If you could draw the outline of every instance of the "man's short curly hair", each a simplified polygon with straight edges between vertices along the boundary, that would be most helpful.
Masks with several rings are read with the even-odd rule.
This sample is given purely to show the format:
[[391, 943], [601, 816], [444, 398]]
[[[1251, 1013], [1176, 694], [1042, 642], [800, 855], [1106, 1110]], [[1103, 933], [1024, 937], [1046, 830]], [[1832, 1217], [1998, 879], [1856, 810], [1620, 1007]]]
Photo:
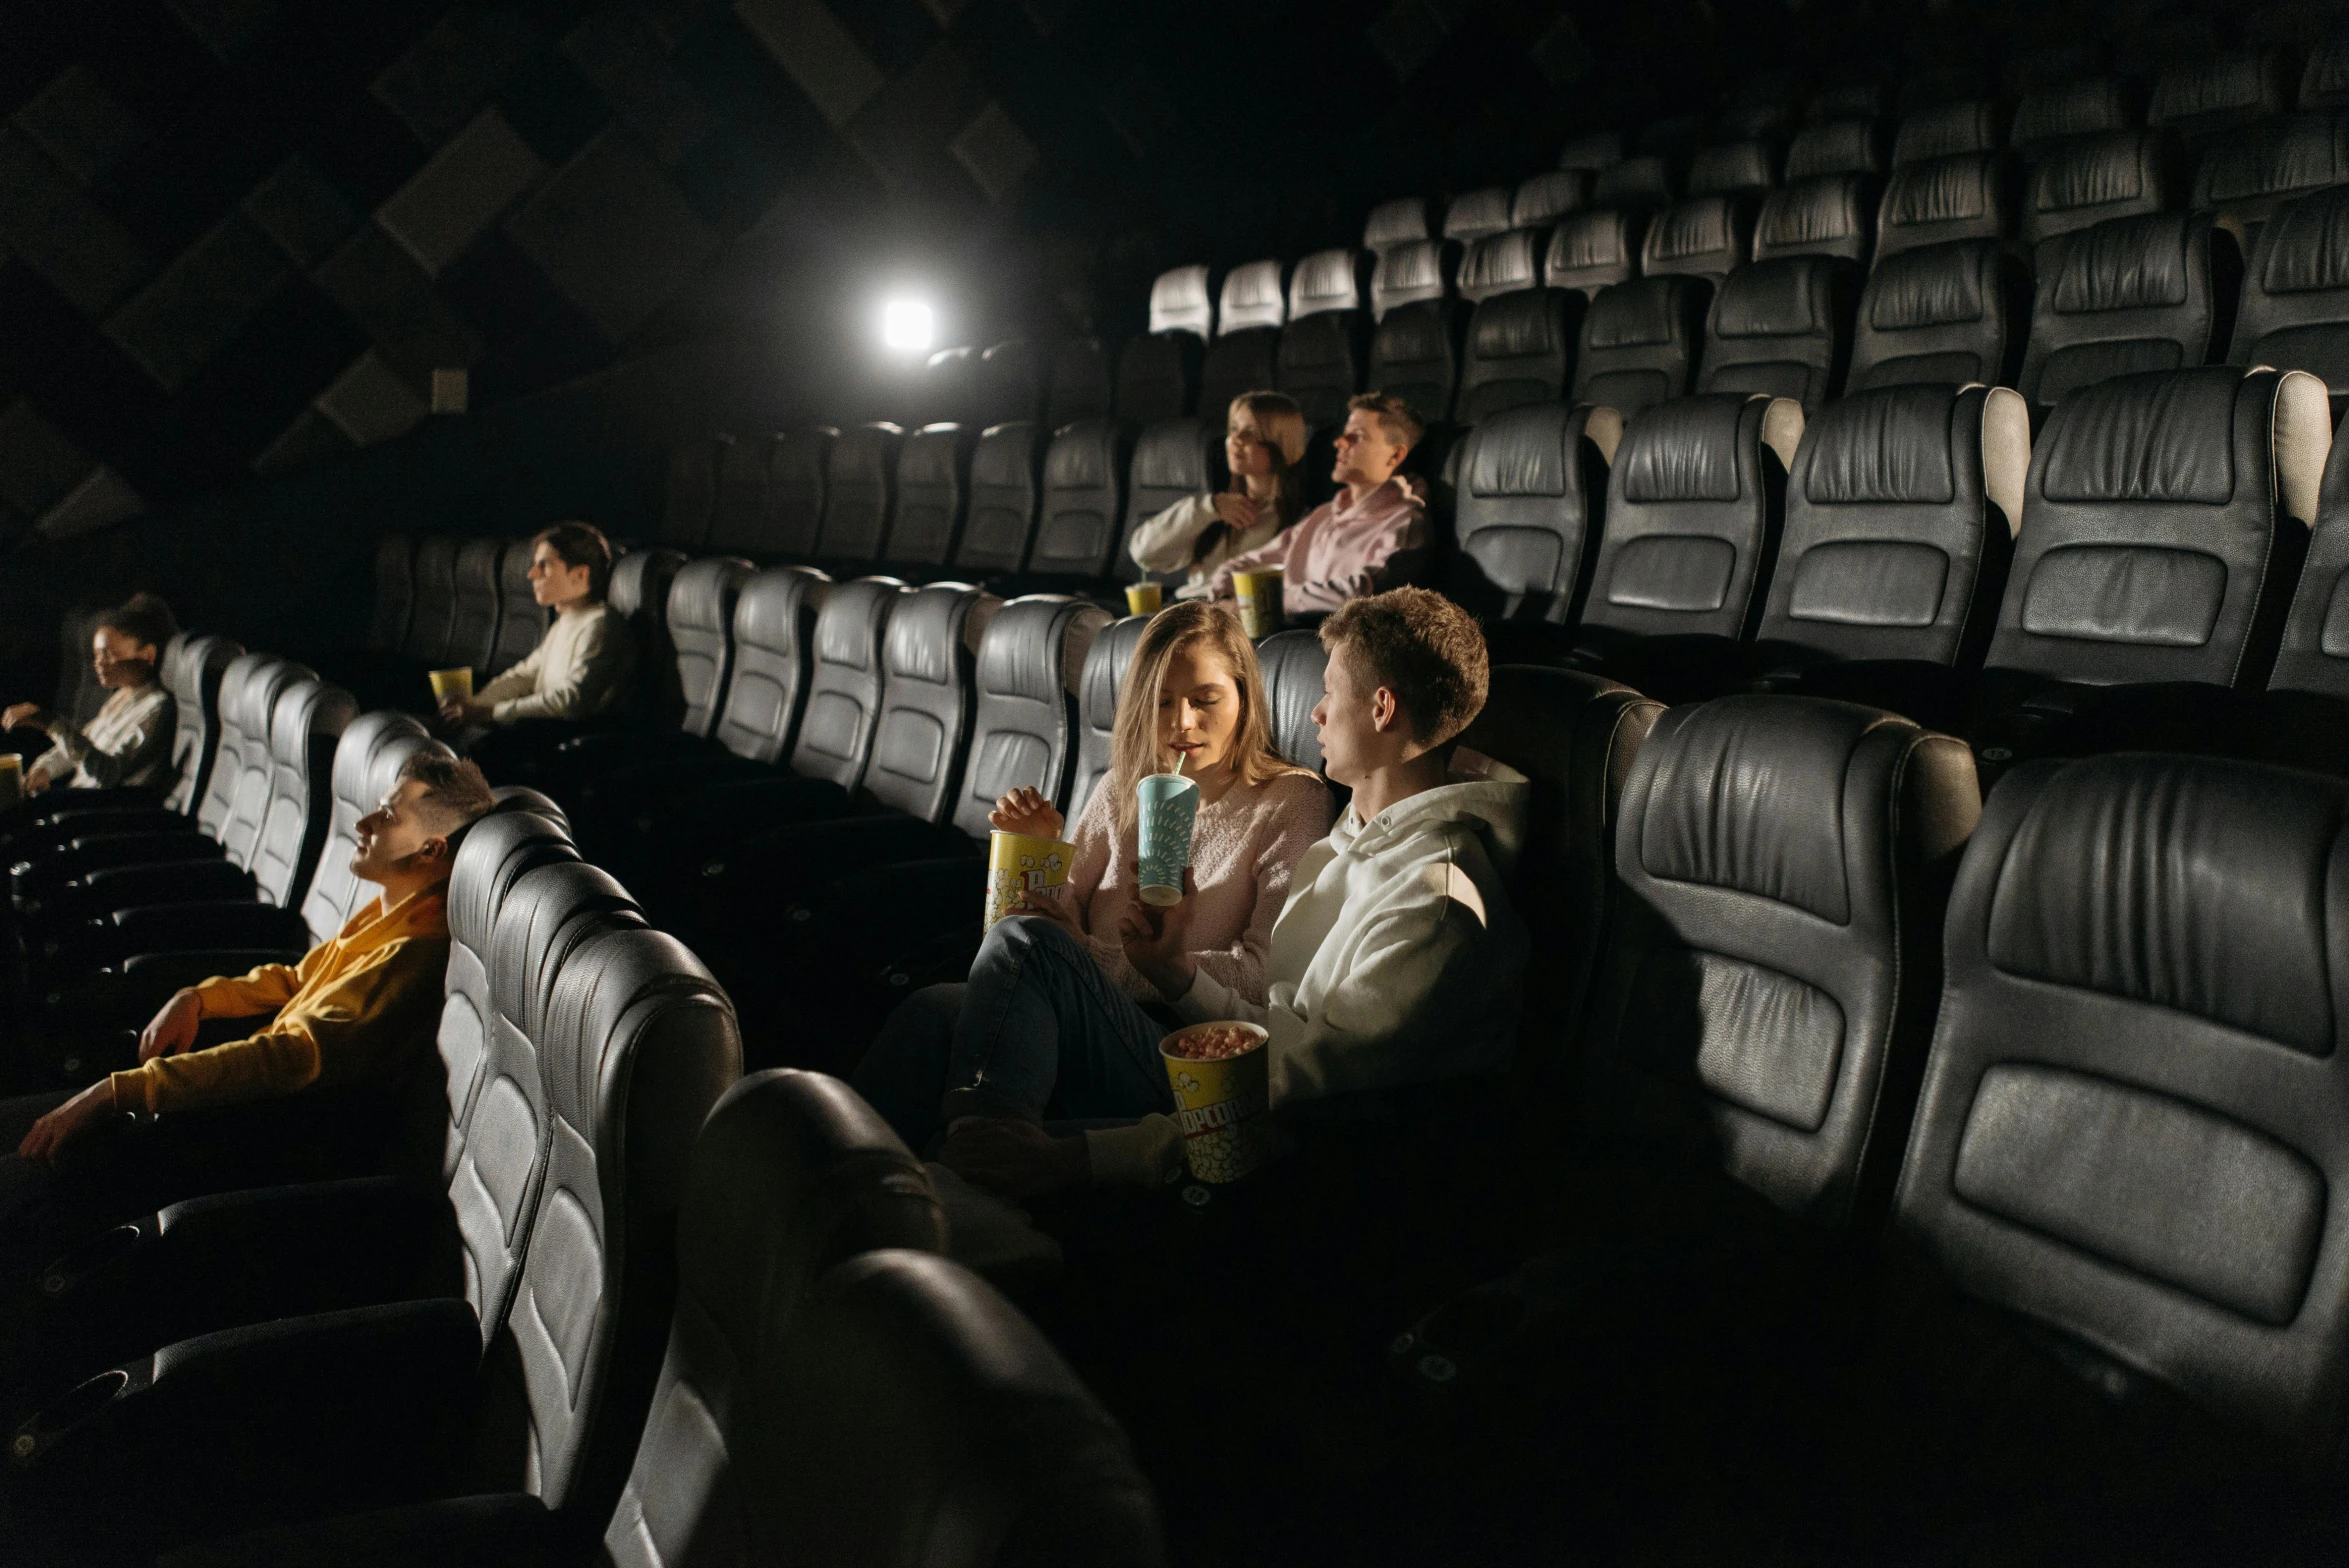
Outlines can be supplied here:
[[433, 745], [419, 750], [408, 759], [397, 776], [402, 780], [423, 783], [426, 792], [418, 802], [419, 812], [453, 847], [468, 827], [495, 807], [496, 799], [479, 766], [471, 760], [457, 758], [443, 746]]
[[1423, 423], [1405, 400], [1399, 396], [1373, 391], [1352, 396], [1348, 403], [1348, 410], [1370, 412], [1377, 418], [1389, 442], [1414, 449], [1418, 447], [1424, 432]]
[[1485, 705], [1489, 689], [1489, 655], [1481, 628], [1467, 612], [1438, 593], [1419, 587], [1404, 587], [1344, 603], [1319, 629], [1320, 640], [1332, 657], [1351, 656], [1356, 673], [1393, 692], [1408, 721], [1414, 739], [1431, 748], [1446, 744], [1465, 730]]

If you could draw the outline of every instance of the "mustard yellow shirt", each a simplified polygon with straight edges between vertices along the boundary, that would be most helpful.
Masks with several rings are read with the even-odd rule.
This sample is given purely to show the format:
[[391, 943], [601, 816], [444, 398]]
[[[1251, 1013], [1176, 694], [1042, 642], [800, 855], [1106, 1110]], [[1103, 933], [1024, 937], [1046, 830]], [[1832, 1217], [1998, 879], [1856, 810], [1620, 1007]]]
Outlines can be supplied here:
[[195, 987], [203, 1019], [278, 1015], [245, 1039], [175, 1055], [165, 1055], [110, 1077], [116, 1108], [158, 1114], [222, 1106], [287, 1095], [320, 1084], [338, 1087], [393, 1081], [432, 1049], [443, 998], [449, 943], [443, 889], [413, 894], [387, 911], [375, 900], [354, 914], [334, 938], [314, 948], [296, 965], [266, 964], [240, 977], [213, 977]]

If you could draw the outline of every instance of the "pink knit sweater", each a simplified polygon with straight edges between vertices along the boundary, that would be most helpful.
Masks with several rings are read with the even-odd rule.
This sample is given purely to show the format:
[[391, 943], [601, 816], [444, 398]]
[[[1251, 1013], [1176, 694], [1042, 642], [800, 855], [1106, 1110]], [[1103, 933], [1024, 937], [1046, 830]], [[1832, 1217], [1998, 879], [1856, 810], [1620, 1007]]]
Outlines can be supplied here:
[[[1285, 773], [1258, 787], [1240, 782], [1197, 814], [1191, 863], [1197, 891], [1191, 931], [1198, 967], [1246, 998], [1262, 1004], [1266, 991], [1263, 964], [1272, 928], [1285, 903], [1294, 866], [1306, 850], [1330, 831], [1335, 806], [1321, 778], [1302, 771]], [[1095, 958], [1120, 988], [1141, 1002], [1165, 1000], [1126, 960], [1118, 935], [1120, 917], [1132, 904], [1137, 883], [1136, 831], [1116, 832], [1108, 775], [1103, 776], [1079, 821], [1073, 840], [1077, 850], [1068, 888]]]

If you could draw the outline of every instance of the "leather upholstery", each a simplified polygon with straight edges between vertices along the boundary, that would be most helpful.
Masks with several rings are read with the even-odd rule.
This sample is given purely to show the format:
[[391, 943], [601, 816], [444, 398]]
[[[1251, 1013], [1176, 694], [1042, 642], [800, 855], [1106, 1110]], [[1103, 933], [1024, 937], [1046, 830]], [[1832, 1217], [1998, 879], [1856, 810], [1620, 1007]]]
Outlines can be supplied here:
[[1642, 155], [1659, 155], [1684, 159], [1703, 145], [1707, 137], [1707, 115], [1701, 111], [1691, 111], [1650, 121], [1640, 129], [1635, 150]]
[[237, 656], [223, 674], [219, 700], [220, 733], [215, 750], [215, 762], [196, 815], [199, 830], [222, 844], [233, 864], [250, 865], [268, 803], [271, 763], [268, 729], [278, 697], [295, 682], [310, 677], [307, 669], [274, 655], [256, 652]]
[[1819, 124], [1842, 120], [1882, 120], [1890, 107], [1888, 91], [1882, 82], [1862, 79], [1846, 81], [1825, 86], [1814, 96], [1806, 112], [1806, 123]]
[[1973, 763], [1965, 744], [1877, 710], [1814, 698], [1733, 696], [1664, 713], [1633, 763], [1614, 837], [1614, 866], [1624, 894], [1592, 992], [1578, 1096], [1589, 1135], [1653, 1147], [1715, 1168], [1791, 1215], [1830, 1229], [1862, 1224], [1885, 1210], [1940, 992], [1940, 905], [1951, 867], [1981, 813]]
[[175, 727], [171, 753], [172, 781], [160, 804], [192, 818], [207, 796], [218, 761], [223, 730], [221, 703], [226, 672], [244, 650], [225, 637], [181, 633], [167, 649], [162, 678], [175, 699]]
[[1035, 345], [1027, 338], [1011, 338], [986, 347], [981, 355], [973, 423], [978, 430], [1007, 420], [1034, 420], [1041, 404], [1042, 382]]
[[1212, 418], [1229, 408], [1232, 401], [1245, 393], [1272, 389], [1278, 376], [1277, 360], [1284, 329], [1263, 326], [1221, 335], [1207, 350], [1202, 361], [1196, 406], [1203, 417]]
[[2114, 77], [2094, 77], [2070, 81], [2028, 93], [2019, 101], [2010, 129], [2010, 145], [2033, 162], [2075, 138], [2092, 137], [2136, 129], [2140, 124], [2127, 89]]
[[2072, 141], [2048, 151], [2030, 172], [2021, 221], [2021, 238], [2034, 248], [2048, 238], [2090, 226], [2109, 218], [2157, 213], [2172, 205], [2169, 148], [2161, 132], [2116, 132]]
[[1116, 707], [1128, 669], [1151, 616], [1127, 616], [1112, 623], [1096, 637], [1087, 653], [1080, 678], [1078, 739], [1069, 802], [1072, 817], [1081, 816], [1094, 790], [1111, 766]]
[[2314, 390], [2265, 370], [2246, 372], [2225, 366], [2118, 377], [2075, 390], [2049, 416], [2033, 451], [2014, 562], [1988, 663], [2057, 680], [2096, 684], [2191, 681], [2222, 687], [2256, 686], [2283, 614], [2297, 528], [2278, 480], [2278, 460], [2305, 438], [2299, 427], [2322, 415], [2300, 405]]
[[356, 715], [356, 705], [349, 693], [309, 677], [292, 683], [279, 694], [270, 712], [267, 800], [251, 859], [243, 864], [252, 872], [260, 901], [285, 909], [298, 908], [308, 887], [332, 817], [333, 760], [341, 736]]
[[1795, 400], [1813, 411], [1841, 386], [1849, 356], [1859, 279], [1854, 265], [1822, 256], [1785, 256], [1740, 267], [1720, 283], [1711, 305], [1696, 385], [1699, 392], [1757, 392]]
[[1529, 229], [1498, 231], [1478, 238], [1465, 250], [1458, 270], [1457, 294], [1474, 304], [1499, 294], [1539, 287], [1542, 236]]
[[379, 538], [373, 557], [374, 596], [364, 648], [373, 653], [395, 654], [401, 651], [414, 595], [413, 568], [414, 542], [406, 534], [392, 533]]
[[455, 606], [455, 571], [458, 542], [446, 536], [429, 535], [417, 540], [413, 560], [414, 597], [400, 654], [408, 660], [438, 663], [449, 650]]
[[1517, 186], [1510, 204], [1509, 227], [1547, 230], [1560, 216], [1582, 207], [1590, 180], [1585, 171], [1558, 169], [1532, 175]]
[[888, 558], [894, 566], [944, 568], [951, 558], [964, 518], [969, 455], [976, 432], [959, 424], [931, 424], [907, 435], [898, 450], [894, 513], [889, 532]]
[[1595, 208], [1627, 208], [1651, 210], [1669, 205], [1677, 196], [1673, 167], [1667, 156], [1644, 154], [1623, 159], [1598, 172], [1594, 180], [1590, 204]]
[[1894, 171], [1910, 164], [1962, 154], [1995, 153], [2004, 146], [2003, 117], [1993, 99], [1979, 98], [1959, 100], [1912, 112], [1903, 118], [1892, 149], [1891, 164]]
[[670, 586], [686, 559], [676, 551], [662, 549], [628, 551], [615, 562], [606, 598], [610, 608], [621, 616], [636, 639], [640, 675], [646, 688], [637, 701], [657, 728], [670, 727], [681, 715], [681, 699], [675, 688], [675, 658], [666, 627], [666, 609]]
[[[538, 971], [521, 946], [510, 947], [508, 957], [519, 955], [523, 962], [503, 974], [510, 1015], [501, 1014], [489, 980], [501, 911], [509, 894], [525, 875], [541, 866], [579, 861], [569, 835], [559, 823], [529, 811], [508, 809], [491, 812], [466, 832], [457, 849], [446, 896], [450, 951], [443, 1010], [436, 1037], [448, 1116], [441, 1170], [444, 1185], [453, 1184], [467, 1157], [467, 1147], [498, 1029], [519, 1029], [526, 979]], [[460, 1210], [487, 1193], [457, 1200]], [[527, 929], [518, 921], [509, 934]], [[520, 1095], [526, 1105], [535, 1095]]]
[[1185, 415], [1191, 409], [1199, 373], [1203, 340], [1186, 331], [1138, 335], [1128, 339], [1118, 358], [1116, 387], [1116, 417], [1130, 425], [1140, 425]]
[[1327, 652], [1315, 631], [1299, 628], [1280, 631], [1256, 646], [1266, 692], [1268, 724], [1274, 751], [1293, 764], [1319, 772], [1325, 764], [1312, 714], [1325, 693]]
[[2349, 191], [2332, 190], [2284, 202], [2262, 226], [2245, 272], [2228, 359], [2238, 365], [2265, 365], [2314, 373], [2332, 389], [2335, 420], [2349, 400]]
[[968, 518], [952, 563], [957, 571], [976, 574], [1015, 573], [1023, 568], [1034, 530], [1041, 485], [1036, 427], [1026, 422], [1010, 422], [992, 427], [982, 434], [971, 456]]
[[1692, 160], [1687, 186], [1690, 197], [1751, 195], [1757, 197], [1776, 185], [1776, 157], [1770, 144], [1757, 140], [1746, 140], [1701, 149]]
[[2316, 520], [2268, 685], [2271, 691], [2307, 692], [2335, 698], [2349, 698], [2349, 443], [2336, 438], [2331, 445], [2324, 470]]
[[1852, 391], [1919, 381], [2012, 383], [2026, 339], [2030, 296], [2028, 276], [1999, 243], [1986, 241], [1953, 241], [1886, 256], [1869, 275], [1855, 319], [1853, 352], [1846, 385]]
[[1169, 269], [1154, 280], [1150, 296], [1149, 329], [1151, 334], [1182, 332], [1204, 340], [1213, 336], [1215, 324], [1210, 271], [1204, 264]]
[[[939, 349], [928, 357], [917, 402], [920, 417], [917, 423], [969, 423], [973, 419], [978, 389], [978, 349], [965, 345]], [[723, 490], [723, 466], [721, 462], [721, 495]]]
[[754, 570], [749, 562], [729, 557], [712, 557], [687, 563], [673, 578], [668, 597], [666, 623], [683, 705], [679, 728], [698, 739], [709, 737], [724, 701], [733, 658], [732, 627], [737, 597]]
[[887, 422], [873, 422], [844, 428], [832, 443], [827, 459], [825, 505], [817, 552], [819, 558], [851, 570], [882, 559], [892, 509], [897, 452], [904, 433], [901, 427]]
[[1880, 136], [1873, 121], [1854, 119], [1815, 124], [1800, 132], [1788, 147], [1783, 177], [1789, 182], [1821, 174], [1852, 173], [1878, 175], [1884, 171], [1884, 156]]
[[1362, 239], [1363, 248], [1381, 257], [1395, 245], [1434, 238], [1429, 225], [1426, 201], [1419, 198], [1400, 198], [1383, 202], [1372, 208], [1366, 218]]
[[[1317, 307], [1311, 315], [1295, 316], [1282, 328], [1276, 353], [1274, 386], [1297, 402], [1309, 429], [1343, 422], [1349, 398], [1361, 389], [1363, 372], [1368, 360], [1369, 311], [1365, 308]], [[1325, 256], [1345, 258], [1346, 252], [1325, 252]], [[1299, 263], [1299, 273], [1316, 258]], [[1359, 298], [1368, 298], [1366, 282]]]
[[1749, 253], [1752, 208], [1744, 199], [1728, 196], [1703, 196], [1686, 199], [1657, 214], [1648, 224], [1642, 244], [1641, 271], [1645, 276], [1688, 275], [1719, 279], [1745, 262]]
[[1768, 397], [1718, 394], [1659, 403], [1628, 417], [1609, 478], [1605, 527], [1581, 626], [1614, 639], [1678, 634], [1737, 640], [1748, 637], [1761, 611], [1783, 513], [1783, 471], [1778, 454], [1765, 441], [1765, 420], [1775, 405]]
[[883, 641], [880, 709], [862, 779], [862, 796], [875, 804], [929, 821], [939, 821], [954, 800], [957, 769], [962, 759], [973, 713], [973, 660], [970, 621], [984, 598], [978, 589], [949, 582], [911, 591], [897, 598]]
[[1425, 422], [1444, 422], [1452, 417], [1455, 389], [1459, 376], [1460, 313], [1454, 301], [1435, 299], [1398, 308], [1379, 319], [1372, 336], [1366, 386], [1403, 398]]
[[655, 536], [662, 545], [688, 552], [701, 550], [706, 541], [716, 493], [717, 444], [713, 438], [703, 437], [671, 449], [665, 477], [663, 511]]
[[[1201, 418], [1162, 422], [1145, 430], [1135, 444], [1129, 464], [1125, 511], [1113, 567], [1120, 576], [1140, 576], [1127, 551], [1138, 525], [1180, 500], [1219, 488], [1222, 477], [1222, 426]], [[1180, 581], [1188, 574], [1160, 574], [1162, 581]]]
[[2029, 446], [2028, 422], [2018, 396], [2010, 390], [1919, 383], [1847, 395], [1813, 412], [1788, 481], [1785, 524], [1758, 639], [1778, 658], [1799, 664], [1818, 660], [1921, 661], [1945, 666], [1979, 661], [2003, 593]]
[[1569, 401], [1601, 404], [1628, 415], [1686, 392], [1691, 382], [1710, 290], [1701, 279], [1674, 277], [1631, 280], [1600, 292], [1584, 316]]
[[1464, 192], [1452, 198], [1446, 208], [1441, 237], [1465, 247], [1486, 236], [1510, 229], [1512, 194], [1507, 187], [1491, 187]]
[[1985, 153], [1962, 153], [1908, 164], [1895, 170], [1887, 183], [1878, 214], [1877, 260], [1903, 250], [1955, 240], [2005, 240], [2013, 230], [1998, 157]]
[[1291, 325], [1310, 316], [1327, 312], [1361, 312], [1368, 307], [1370, 270], [1373, 258], [1365, 251], [1341, 248], [1315, 252], [1298, 261], [1290, 274], [1287, 318]]
[[1544, 254], [1544, 282], [1551, 288], [1577, 288], [1594, 299], [1598, 290], [1636, 277], [1646, 218], [1644, 212], [1622, 209], [1596, 209], [1568, 214], [1555, 226]]
[[1083, 421], [1058, 431], [1045, 455], [1038, 523], [1027, 570], [1033, 574], [1095, 579], [1110, 577], [1123, 522], [1122, 490], [1127, 462], [1127, 444], [1121, 427], [1105, 421]]
[[545, 610], [536, 603], [527, 574], [535, 548], [532, 540], [522, 539], [506, 543], [500, 555], [497, 629], [486, 671], [493, 678], [529, 654], [542, 638], [548, 621]]
[[1948, 916], [1948, 989], [1899, 1192], [1898, 1229], [1961, 1292], [2018, 1314], [2175, 1389], [2222, 1418], [2298, 1446], [2314, 1464], [2338, 1450], [2349, 1383], [2349, 1210], [2327, 1198], [2349, 1176], [2336, 964], [2343, 961], [2338, 879], [2349, 785], [2316, 775], [2211, 758], [2135, 755], [2024, 764], [2002, 781], [1964, 858]]
[[2248, 224], [2264, 223], [2284, 200], [2349, 183], [2349, 115], [2311, 113], [2254, 124], [2217, 137], [2198, 160], [2190, 204], [2195, 209], [2225, 212]]
[[1450, 596], [1487, 622], [1519, 620], [1564, 625], [1575, 620], [1593, 549], [1602, 528], [1608, 453], [1620, 433], [1620, 421], [1604, 408], [1544, 401], [1499, 412], [1476, 424], [1448, 458], [1457, 548]]
[[2300, 81], [2297, 102], [2303, 110], [2349, 107], [2349, 35], [2335, 35], [2310, 48]]
[[1598, 130], [1584, 133], [1570, 139], [1562, 146], [1556, 165], [1561, 170], [1585, 171], [1594, 174], [1622, 161], [1625, 155], [1624, 137], [1619, 130]]
[[447, 652], [452, 662], [471, 666], [478, 673], [484, 673], [496, 646], [499, 612], [501, 542], [493, 538], [470, 538], [460, 544], [455, 563], [455, 594]]
[[1715, 130], [1722, 140], [1784, 138], [1794, 127], [1803, 101], [1805, 84], [1798, 73], [1781, 70], [1746, 79], [1727, 99]]
[[1109, 351], [1100, 338], [1082, 337], [1065, 340], [1054, 353], [1044, 423], [1049, 430], [1078, 419], [1110, 417], [1115, 407], [1114, 378]]
[[706, 543], [709, 550], [727, 553], [752, 553], [764, 550], [770, 451], [769, 440], [749, 433], [720, 437], [714, 506]]
[[374, 897], [378, 888], [355, 877], [348, 868], [357, 848], [357, 823], [373, 812], [396, 785], [399, 771], [414, 754], [427, 748], [446, 752], [413, 717], [380, 709], [352, 719], [339, 738], [331, 765], [327, 828], [316, 861], [316, 869], [299, 907], [313, 943], [330, 940], [362, 903]]
[[1281, 263], [1275, 258], [1235, 267], [1225, 275], [1221, 288], [1216, 335], [1220, 338], [1236, 332], [1266, 328], [1278, 328], [1286, 319]]
[[1817, 175], [1772, 191], [1764, 197], [1753, 231], [1752, 256], [1757, 261], [1790, 255], [1820, 255], [1861, 263], [1869, 257], [1874, 205], [1869, 199], [1869, 177], [1856, 174]]
[[2291, 103], [2292, 84], [2282, 49], [2258, 46], [2207, 58], [2164, 72], [2155, 84], [2147, 112], [2147, 125], [2170, 128], [2189, 148], [2198, 148], [2224, 132], [2284, 113]]
[[1476, 306], [1469, 323], [1453, 418], [1471, 424], [1519, 404], [1560, 397], [1565, 389], [1581, 299], [1570, 291], [1528, 288], [1492, 297]]
[[883, 649], [890, 617], [905, 596], [904, 584], [885, 578], [865, 578], [834, 584], [817, 616], [808, 693], [789, 762], [793, 774], [828, 780], [851, 793], [859, 787], [870, 759], [883, 698]]
[[988, 625], [979, 647], [977, 671], [978, 704], [960, 792], [952, 817], [954, 826], [982, 842], [990, 830], [987, 818], [997, 799], [1014, 787], [1028, 786], [1065, 808], [1077, 737], [1076, 689], [1093, 640], [1111, 620], [1099, 607], [1051, 595], [1033, 595], [1006, 603]]
[[757, 547], [746, 553], [804, 561], [815, 557], [824, 513], [829, 456], [839, 432], [830, 426], [809, 426], [777, 434], [770, 444], [766, 513]]
[[2052, 405], [2073, 388], [2117, 374], [2196, 366], [2221, 357], [2226, 331], [2224, 310], [2233, 300], [2240, 267], [2232, 236], [2215, 229], [2208, 215], [2168, 213], [2110, 220], [2045, 241], [2037, 252], [2038, 287], [2019, 387], [2038, 411]]
[[828, 578], [806, 567], [778, 566], [761, 571], [744, 581], [734, 606], [732, 625], [732, 669], [711, 737], [731, 754], [760, 763], [777, 763], [790, 753], [809, 686], [814, 662], [816, 617], [829, 585]]
[[1448, 249], [1444, 242], [1432, 240], [1398, 241], [1378, 252], [1370, 286], [1373, 319], [1383, 321], [1389, 311], [1400, 305], [1448, 298], [1456, 247]]
[[770, 1452], [758, 1401], [764, 1365], [788, 1344], [803, 1300], [832, 1265], [882, 1247], [945, 1250], [945, 1220], [924, 1169], [873, 1111], [843, 1084], [818, 1074], [781, 1070], [750, 1075], [722, 1096], [693, 1147], [678, 1224], [678, 1302], [642, 1442], [603, 1543], [607, 1560], [621, 1568], [662, 1568], [697, 1561], [696, 1548], [721, 1539], [747, 1548], [766, 1535]]

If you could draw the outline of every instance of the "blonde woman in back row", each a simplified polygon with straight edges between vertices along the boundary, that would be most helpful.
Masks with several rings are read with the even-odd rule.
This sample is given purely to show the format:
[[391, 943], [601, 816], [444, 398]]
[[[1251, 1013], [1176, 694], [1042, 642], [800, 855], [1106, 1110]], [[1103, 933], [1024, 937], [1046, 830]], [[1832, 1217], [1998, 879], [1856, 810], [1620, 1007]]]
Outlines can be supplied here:
[[1297, 404], [1285, 394], [1255, 390], [1236, 397], [1228, 408], [1225, 450], [1232, 483], [1228, 490], [1185, 497], [1137, 526], [1129, 547], [1133, 561], [1145, 570], [1162, 573], [1187, 572], [1187, 581], [1176, 590], [1177, 598], [1208, 599], [1217, 569], [1230, 558], [1268, 543], [1305, 514], [1302, 463], [1307, 427]]

